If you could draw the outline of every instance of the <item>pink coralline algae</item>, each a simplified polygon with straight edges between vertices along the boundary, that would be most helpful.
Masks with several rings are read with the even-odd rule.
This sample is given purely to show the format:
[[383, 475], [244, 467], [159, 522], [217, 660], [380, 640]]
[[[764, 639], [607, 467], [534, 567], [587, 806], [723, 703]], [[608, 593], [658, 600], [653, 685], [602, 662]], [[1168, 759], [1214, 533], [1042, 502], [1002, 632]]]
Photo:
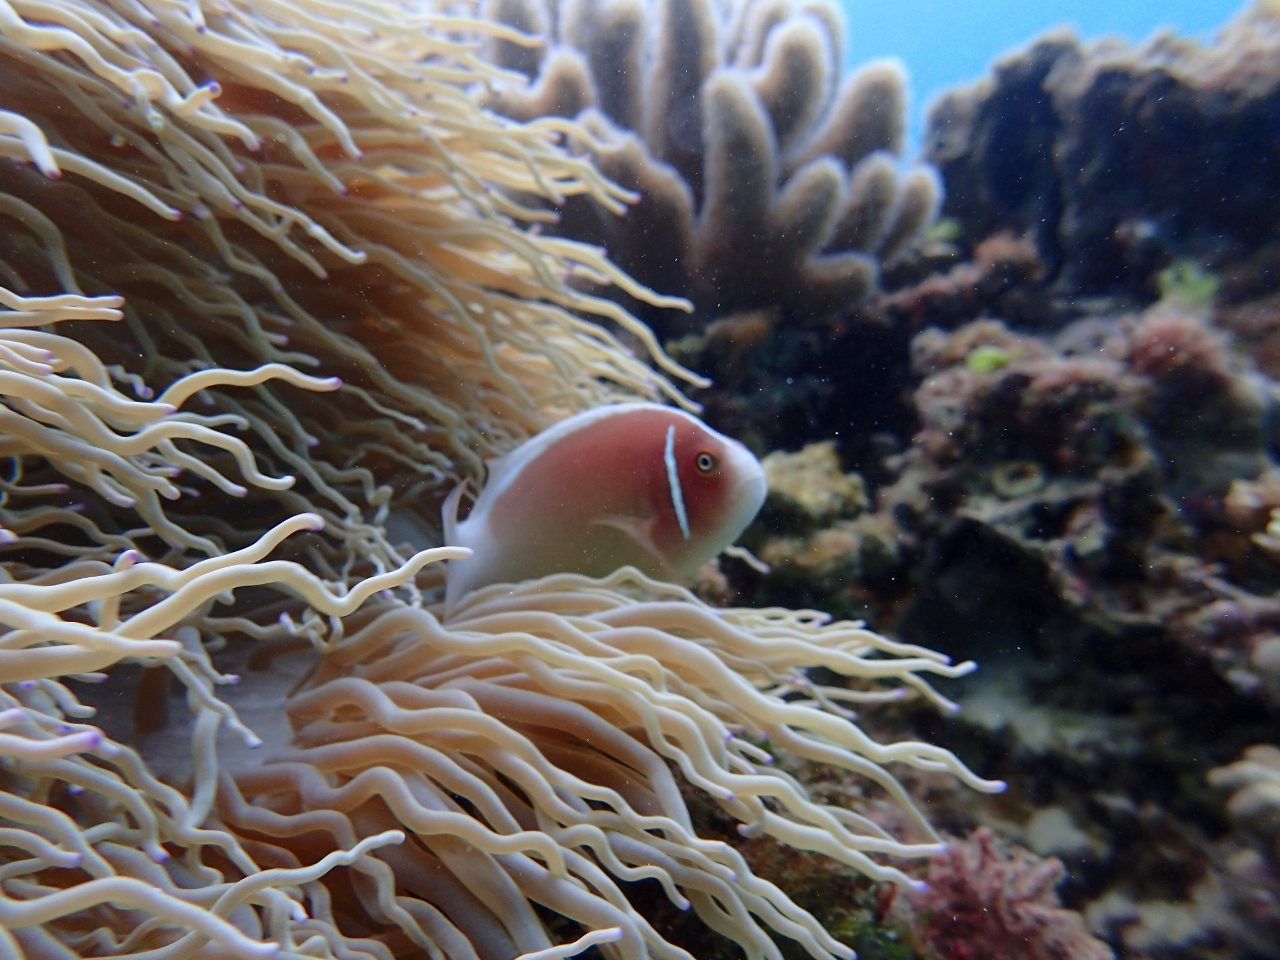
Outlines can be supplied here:
[[1021, 848], [1004, 848], [990, 829], [982, 827], [929, 862], [925, 887], [907, 898], [921, 920], [918, 935], [922, 947], [929, 955], [956, 960], [989, 960], [1000, 957], [1016, 957], [1025, 960], [1111, 960], [1113, 952], [1089, 932], [1080, 913], [1062, 907], [1054, 890], [1064, 875], [1063, 863], [1053, 858], [1042, 859]]

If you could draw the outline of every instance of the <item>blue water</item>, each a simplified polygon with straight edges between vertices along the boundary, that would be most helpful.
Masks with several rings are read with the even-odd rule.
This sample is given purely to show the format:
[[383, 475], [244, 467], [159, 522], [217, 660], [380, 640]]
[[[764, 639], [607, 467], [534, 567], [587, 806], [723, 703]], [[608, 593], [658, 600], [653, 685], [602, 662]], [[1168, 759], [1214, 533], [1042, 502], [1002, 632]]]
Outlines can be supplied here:
[[1245, 4], [1237, 0], [987, 0], [959, 3], [952, 0], [843, 0], [851, 36], [846, 54], [852, 64], [890, 55], [905, 61], [912, 78], [910, 142], [918, 143], [928, 102], [942, 90], [980, 78], [1001, 54], [1024, 46], [1029, 40], [1055, 25], [1071, 24], [1084, 39], [1116, 35], [1138, 42], [1164, 26], [1206, 41]]

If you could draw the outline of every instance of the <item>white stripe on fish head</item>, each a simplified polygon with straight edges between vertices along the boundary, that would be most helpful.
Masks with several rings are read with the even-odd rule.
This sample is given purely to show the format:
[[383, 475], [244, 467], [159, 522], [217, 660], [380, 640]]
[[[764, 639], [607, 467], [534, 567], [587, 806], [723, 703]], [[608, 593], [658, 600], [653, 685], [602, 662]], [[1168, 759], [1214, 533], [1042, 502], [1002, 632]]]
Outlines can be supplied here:
[[687, 541], [691, 539], [691, 530], [688, 521], [675, 453], [675, 438], [676, 428], [674, 424], [668, 427], [666, 434], [664, 453], [664, 459], [671, 499], [675, 514], [684, 539]]

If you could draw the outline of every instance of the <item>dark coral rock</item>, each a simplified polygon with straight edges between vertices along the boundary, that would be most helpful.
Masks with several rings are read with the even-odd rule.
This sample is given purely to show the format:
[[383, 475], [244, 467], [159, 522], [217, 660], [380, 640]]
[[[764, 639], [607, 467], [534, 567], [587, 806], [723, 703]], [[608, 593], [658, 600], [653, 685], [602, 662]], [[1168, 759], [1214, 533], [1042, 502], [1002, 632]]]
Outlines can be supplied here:
[[911, 338], [925, 326], [959, 328], [981, 316], [999, 315], [1030, 329], [1051, 326], [1050, 304], [1041, 292], [1044, 265], [1030, 241], [999, 233], [980, 242], [965, 260], [947, 243], [928, 244], [911, 266], [894, 279], [894, 288], [842, 316], [830, 316], [804, 323], [786, 322], [777, 311], [747, 311], [723, 317], [699, 332], [668, 343], [672, 356], [713, 380], [710, 390], [694, 392], [709, 421], [759, 450], [797, 449], [807, 443], [835, 438], [845, 463], [879, 480], [881, 459], [895, 437], [909, 436], [915, 427], [909, 393], [885, 387], [909, 381]]
[[835, 439], [848, 468], [874, 469], [879, 460], [877, 444], [888, 434], [909, 435], [912, 417], [906, 396], [885, 389], [885, 384], [902, 383], [908, 376], [910, 327], [875, 322], [864, 315], [828, 318], [806, 325], [785, 323], [757, 312], [725, 318], [711, 325], [706, 332], [671, 343], [673, 356], [714, 380], [712, 389], [692, 393], [704, 407], [704, 419], [759, 451], [798, 448], [811, 441]]
[[1280, 18], [1260, 5], [1226, 27], [1212, 47], [1164, 35], [1138, 47], [1113, 41], [1085, 44], [1061, 30], [999, 63], [991, 79], [945, 96], [932, 111], [925, 156], [941, 170], [948, 191], [944, 213], [961, 221], [970, 237], [981, 237], [1002, 229], [1033, 236], [1061, 286], [1071, 292], [1148, 292], [1153, 272], [1176, 256], [1198, 256], [1210, 264], [1271, 239], [1280, 211], [1280, 171], [1274, 163], [1274, 145], [1280, 141]]

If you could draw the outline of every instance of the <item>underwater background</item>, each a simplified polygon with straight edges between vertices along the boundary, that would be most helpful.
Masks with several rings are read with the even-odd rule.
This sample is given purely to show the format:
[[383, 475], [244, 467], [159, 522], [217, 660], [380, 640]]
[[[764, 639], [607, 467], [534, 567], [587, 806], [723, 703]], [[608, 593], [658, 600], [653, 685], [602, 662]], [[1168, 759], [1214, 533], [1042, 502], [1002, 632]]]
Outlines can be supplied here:
[[1234, 0], [1184, 0], [1155, 4], [1143, 0], [1025, 3], [1014, 0], [984, 0], [959, 7], [933, 0], [907, 0], [891, 4], [870, 4], [841, 0], [849, 27], [848, 66], [879, 57], [900, 57], [907, 66], [911, 77], [910, 138], [918, 144], [929, 103], [944, 90], [978, 80], [999, 56], [1025, 45], [1031, 38], [1050, 29], [1067, 25], [1085, 40], [1113, 36], [1137, 43], [1160, 29], [1169, 29], [1187, 37], [1206, 40], [1245, 5]]
[[[1068, 6], [795, 0], [191, 0], [0, 0], [0, 530], [0, 960], [93, 957], [517, 960], [847, 960], [1275, 960], [1280, 954], [1280, 5], [1275, 2]], [[471, 501], [503, 455], [609, 403], [681, 405], [760, 457], [769, 495], [738, 543], [681, 585], [635, 571], [484, 585], [446, 604], [453, 490]], [[673, 433], [634, 473], [679, 490]], [[605, 472], [587, 459], [564, 473], [564, 497], [589, 502]], [[473, 535], [501, 551], [518, 512]]]
[[[907, 725], [954, 748], [985, 775], [1008, 778], [1007, 794], [952, 810], [955, 844], [924, 873], [929, 889], [906, 895], [905, 931], [866, 935], [863, 957], [1280, 957], [1280, 720], [1273, 655], [1280, 650], [1277, 375], [1272, 349], [1276, 319], [1279, 174], [1260, 161], [1280, 145], [1274, 24], [1264, 4], [973, 4], [961, 10], [925, 2], [888, 5], [846, 3], [852, 64], [867, 56], [902, 56], [912, 82], [905, 156], [917, 148], [942, 176], [941, 218], [917, 249], [920, 260], [882, 275], [886, 290], [786, 362], [775, 337], [768, 365], [782, 378], [741, 376], [759, 394], [725, 401], [744, 412], [738, 431], [758, 430], [768, 390], [812, 399], [769, 443], [791, 448], [802, 433], [816, 444], [766, 458], [773, 494], [752, 546], [774, 569], [754, 598], [857, 614], [902, 640], [937, 643], [982, 669], [948, 688], [961, 710], [944, 724]], [[871, 320], [880, 332], [856, 334], [850, 325]], [[951, 805], [932, 792], [931, 817]]]

